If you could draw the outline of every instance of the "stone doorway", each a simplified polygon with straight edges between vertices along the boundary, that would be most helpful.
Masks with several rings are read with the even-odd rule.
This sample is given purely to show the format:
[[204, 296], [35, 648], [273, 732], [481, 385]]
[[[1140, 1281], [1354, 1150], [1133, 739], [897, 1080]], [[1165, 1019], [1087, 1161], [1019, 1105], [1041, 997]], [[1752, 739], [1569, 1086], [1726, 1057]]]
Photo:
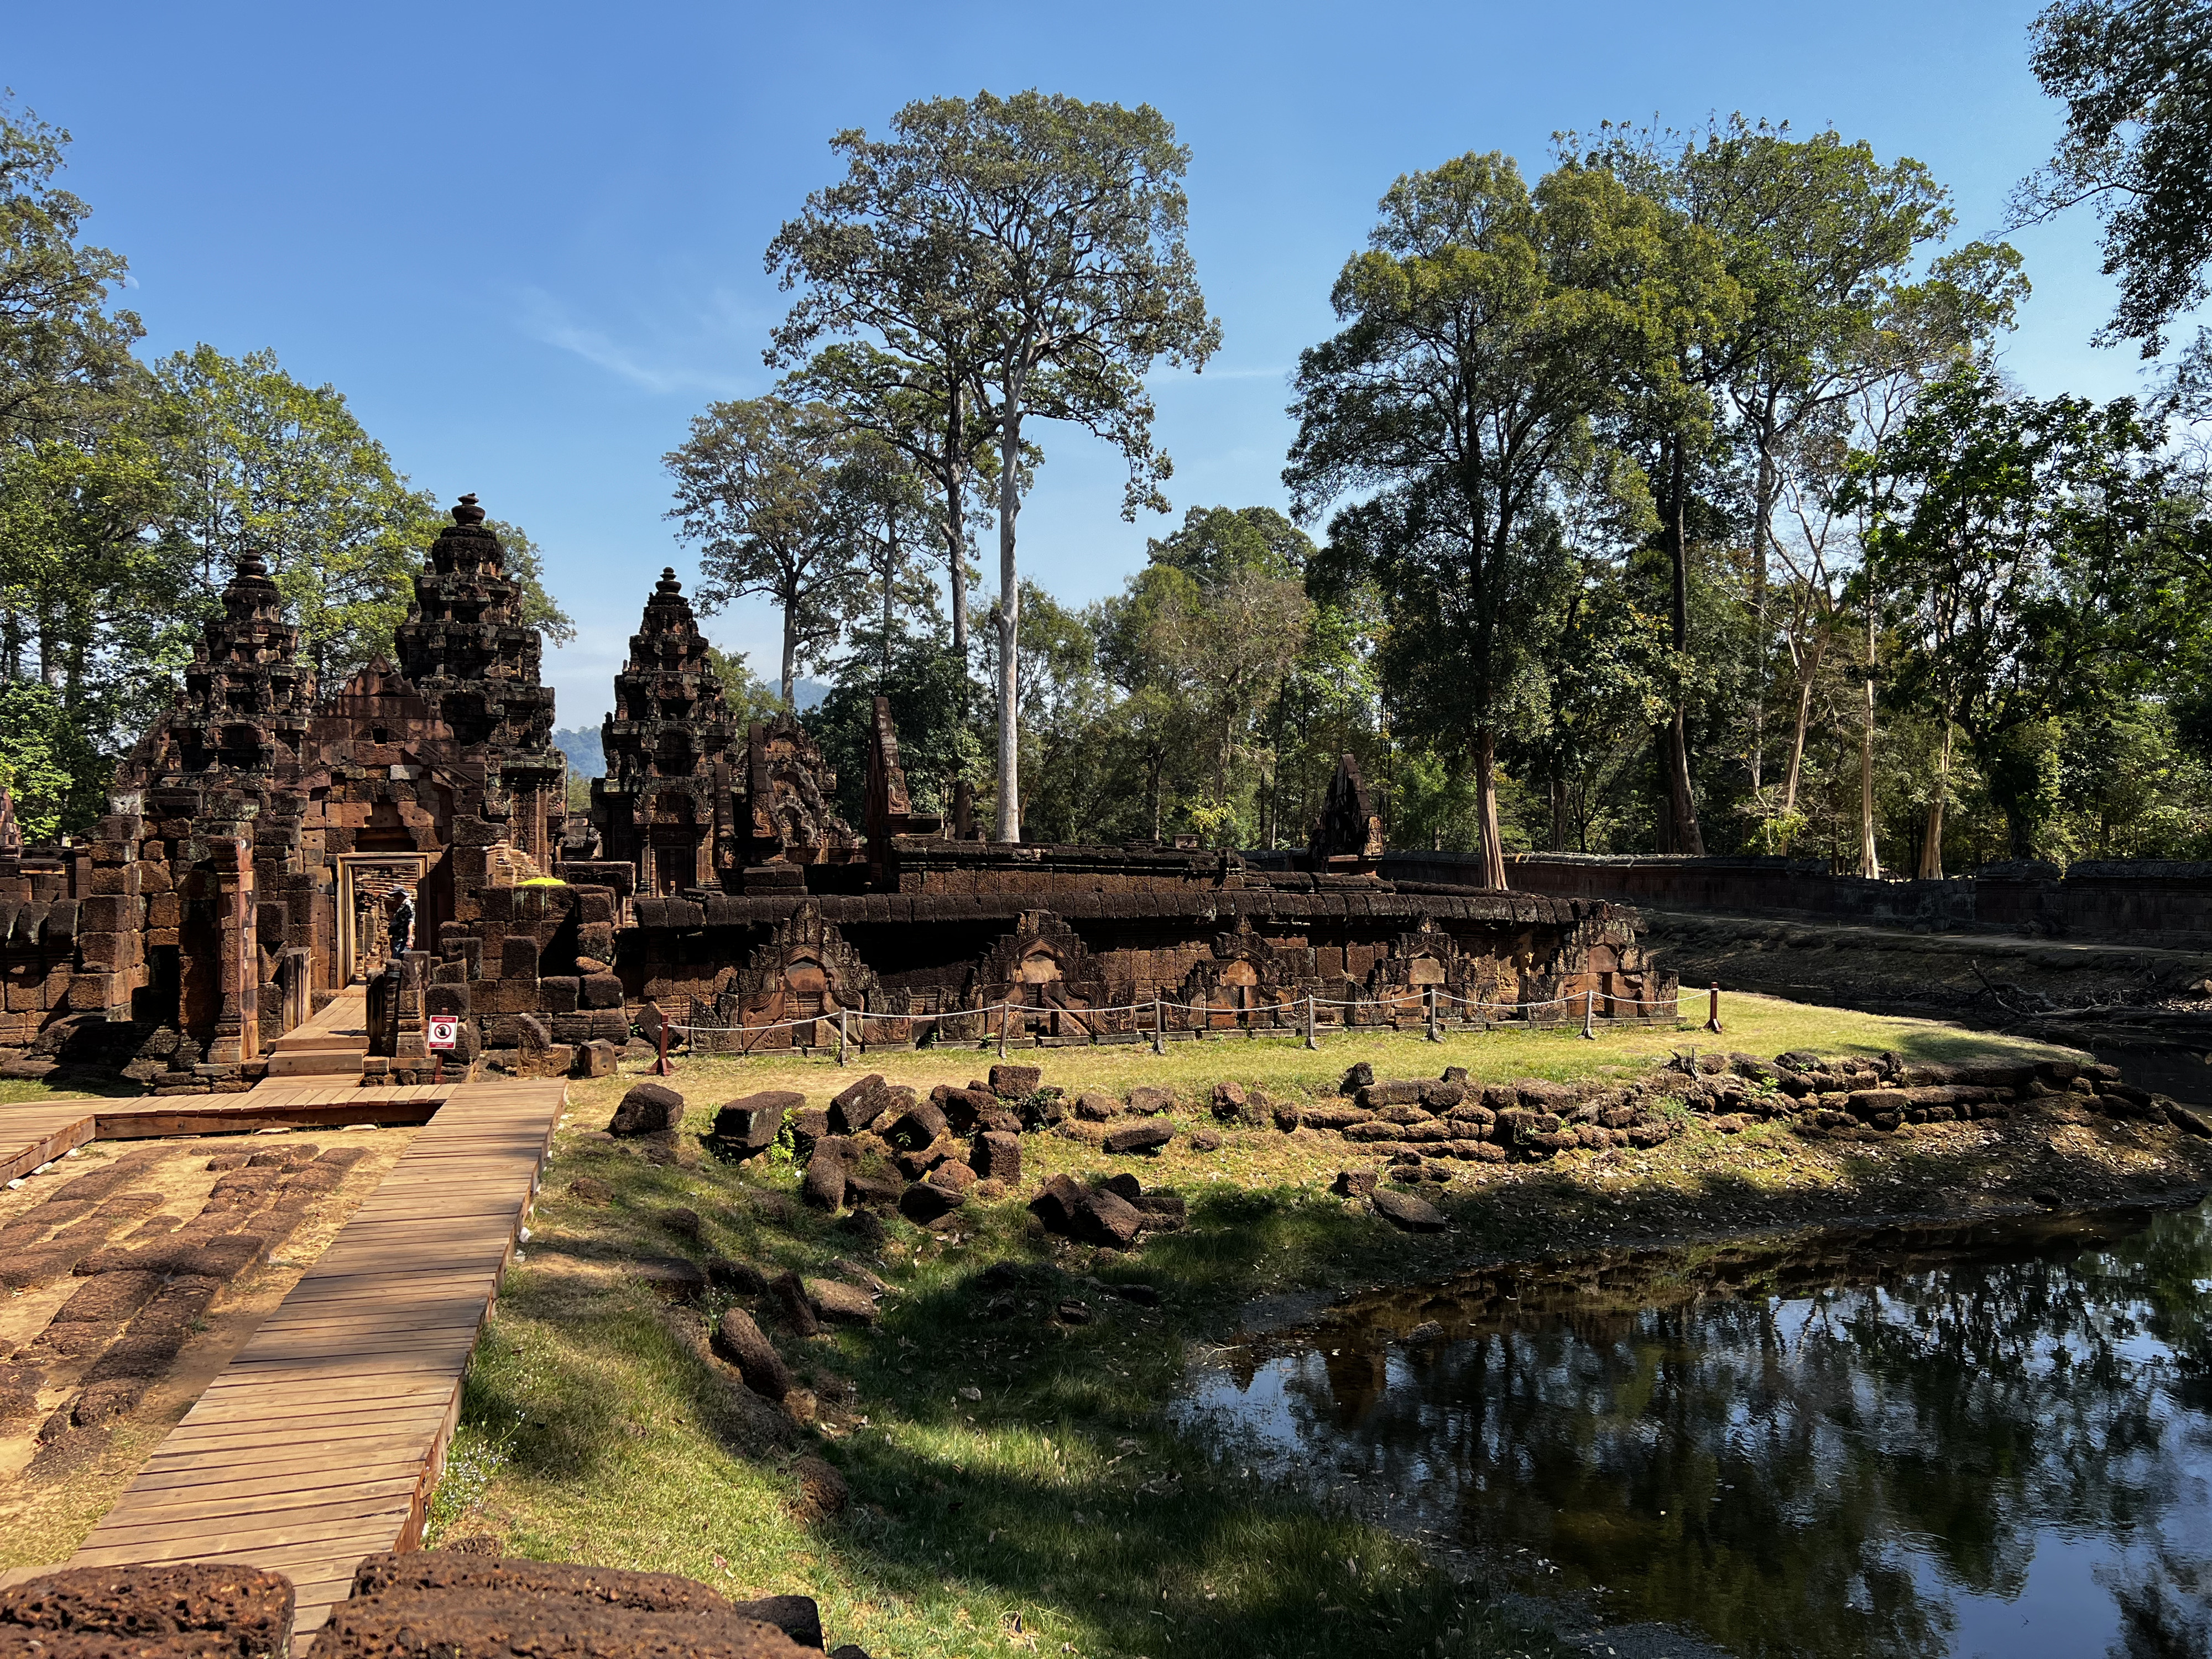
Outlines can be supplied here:
[[[342, 854], [337, 860], [337, 984], [341, 988], [353, 982], [374, 940], [358, 936], [357, 911], [364, 902], [380, 903], [397, 887], [416, 890], [427, 870], [428, 860], [424, 854]], [[416, 927], [418, 934], [426, 930], [424, 907], [419, 895], [416, 900]], [[410, 948], [421, 948], [420, 939], [410, 942]]]

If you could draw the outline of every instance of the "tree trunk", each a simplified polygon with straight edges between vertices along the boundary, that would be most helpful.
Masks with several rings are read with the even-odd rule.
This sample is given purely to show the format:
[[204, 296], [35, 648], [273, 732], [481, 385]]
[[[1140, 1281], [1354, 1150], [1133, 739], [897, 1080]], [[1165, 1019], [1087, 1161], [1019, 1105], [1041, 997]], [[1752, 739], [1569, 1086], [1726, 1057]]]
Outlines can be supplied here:
[[795, 659], [798, 640], [795, 622], [796, 596], [786, 593], [782, 607], [782, 630], [780, 686], [781, 700], [787, 710], [795, 712], [794, 694]]
[[1750, 746], [1748, 758], [1749, 785], [1754, 797], [1762, 786], [1765, 672], [1768, 651], [1769, 558], [1772, 520], [1778, 489], [1778, 471], [1772, 458], [1773, 416], [1771, 398], [1762, 414], [1754, 503], [1755, 549], [1753, 568], [1753, 605], [1756, 642], [1753, 673]]
[[1697, 819], [1689, 769], [1685, 706], [1678, 702], [1669, 725], [1663, 729], [1668, 814], [1674, 844], [1668, 851], [1702, 856], [1705, 851]]
[[956, 384], [950, 401], [946, 439], [946, 468], [947, 492], [945, 525], [951, 601], [953, 647], [962, 669], [962, 682], [964, 687], [968, 666], [969, 623], [965, 564], [964, 485], [965, 482], [964, 392]]
[[1917, 873], [1919, 879], [1941, 879], [1944, 877], [1942, 842], [1953, 749], [1953, 729], [1948, 715], [1943, 723], [1936, 786], [1928, 810], [1924, 833]]
[[39, 647], [41, 681], [52, 690], [58, 691], [64, 684], [64, 672], [58, 622], [51, 611], [42, 611], [39, 621]]
[[[1668, 844], [1662, 844], [1662, 851], [1701, 855], [1704, 851], [1692, 792], [1686, 745], [1686, 705], [1679, 684], [1672, 718], [1666, 730], [1663, 786], [1668, 797]], [[1673, 441], [1670, 474], [1671, 499], [1668, 536], [1672, 572], [1672, 641], [1678, 657], [1686, 654], [1688, 641], [1686, 507], [1686, 471], [1685, 444], [1679, 436]]]
[[1507, 884], [1498, 820], [1495, 777], [1495, 728], [1486, 724], [1478, 729], [1476, 739], [1476, 762], [1480, 846], [1484, 866], [1483, 887], [1497, 890], [1505, 890]]
[[891, 612], [898, 586], [898, 508], [892, 508], [884, 517], [883, 537], [890, 546], [883, 568], [883, 678], [876, 682], [876, 692], [883, 692], [883, 682], [891, 678]]
[[1001, 427], [1003, 453], [1009, 459], [1001, 471], [1000, 508], [1000, 584], [997, 617], [1000, 647], [999, 676], [998, 792], [995, 816], [997, 841], [1012, 843], [1020, 841], [1020, 823], [1017, 642], [1020, 609], [1016, 553], [1016, 520], [1018, 509], [1018, 468], [1012, 459], [1019, 454], [1020, 414], [1018, 386], [1008, 385]]
[[1782, 809], [1784, 823], [1781, 851], [1788, 853], [1790, 833], [1786, 820], [1793, 813], [1799, 785], [1815, 679], [1825, 658], [1827, 639], [1825, 630], [1814, 641], [1810, 658], [1801, 672], [1796, 712], [1786, 769]]
[[1549, 780], [1550, 832], [1549, 836], [1551, 851], [1560, 852], [1567, 851], [1568, 824], [1567, 787], [1562, 763], [1555, 760], [1553, 765]]
[[[1875, 821], [1874, 750], [1877, 708], [1875, 674], [1876, 641], [1875, 617], [1870, 596], [1867, 616], [1867, 671], [1864, 684], [1864, 713], [1861, 739], [1860, 874], [1868, 879], [1879, 879], [1881, 874]], [[1869, 569], [1869, 594], [1873, 586]]]

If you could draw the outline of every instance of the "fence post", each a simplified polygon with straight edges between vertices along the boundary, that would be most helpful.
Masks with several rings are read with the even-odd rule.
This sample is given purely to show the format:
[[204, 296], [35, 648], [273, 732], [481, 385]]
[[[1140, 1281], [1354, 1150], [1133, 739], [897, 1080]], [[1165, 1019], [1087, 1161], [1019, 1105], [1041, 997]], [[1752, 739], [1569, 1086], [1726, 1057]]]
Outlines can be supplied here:
[[1160, 1000], [1156, 995], [1152, 1000], [1152, 1011], [1153, 1017], [1153, 1024], [1152, 1034], [1152, 1050], [1156, 1054], [1164, 1054], [1164, 1048], [1163, 1022], [1164, 1017]]
[[841, 1068], [846, 1066], [848, 1062], [848, 1012], [842, 1007], [838, 1012], [838, 1048], [836, 1063]]
[[1010, 1005], [1002, 1001], [1000, 1011], [1001, 1016], [998, 1036], [997, 1052], [999, 1057], [1003, 1058], [1006, 1052], [1007, 1027]]
[[1594, 1021], [1594, 994], [1586, 989], [1584, 997], [1585, 1006], [1585, 1016], [1581, 1035], [1584, 1039], [1595, 1041]]
[[1426, 1005], [1426, 1040], [1431, 1042], [1441, 1042], [1443, 1039], [1438, 1023], [1437, 988], [1431, 985], [1425, 988], [1425, 998]]
[[1710, 991], [1709, 1018], [1705, 1029], [1708, 1031], [1717, 1034], [1723, 1030], [1720, 1018], [1720, 988], [1717, 981], [1712, 981]]
[[665, 1077], [671, 1074], [672, 1070], [667, 1054], [668, 1022], [664, 1015], [658, 1023], [658, 1055], [655, 1066], [655, 1074]]
[[1317, 1050], [1315, 1000], [1310, 993], [1305, 1000], [1305, 1019], [1304, 1048], [1308, 1050]]

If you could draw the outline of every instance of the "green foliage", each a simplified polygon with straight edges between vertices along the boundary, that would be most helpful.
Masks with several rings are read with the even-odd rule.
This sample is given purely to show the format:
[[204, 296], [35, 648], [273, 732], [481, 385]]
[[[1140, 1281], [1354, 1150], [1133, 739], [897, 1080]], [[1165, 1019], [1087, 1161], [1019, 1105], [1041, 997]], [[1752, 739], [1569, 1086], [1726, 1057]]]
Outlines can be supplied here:
[[112, 394], [129, 392], [140, 374], [130, 349], [143, 331], [135, 313], [106, 308], [109, 292], [122, 286], [128, 267], [122, 256], [79, 240], [90, 207], [55, 184], [70, 136], [15, 105], [12, 94], [0, 94], [0, 443], [12, 445], [82, 434], [87, 416]]
[[2175, 498], [2172, 466], [2158, 459], [2159, 434], [2143, 423], [2131, 398], [2098, 408], [2078, 398], [2040, 401], [2008, 397], [1993, 373], [1967, 368], [1931, 387], [1895, 440], [1863, 459], [1857, 474], [1878, 503], [1868, 550], [1894, 642], [1888, 694], [1893, 704], [1923, 704], [1966, 734], [1984, 783], [2008, 819], [2012, 856], [2030, 857], [2057, 803], [2060, 721], [2132, 692], [2183, 634], [2177, 550], [2203, 534], [2191, 505]]
[[2212, 9], [2201, 0], [2055, 0], [2034, 21], [2032, 67], [2046, 92], [2067, 104], [2066, 129], [2049, 163], [2020, 186], [2013, 204], [2018, 222], [2041, 222], [2083, 201], [2095, 202], [2104, 227], [2104, 272], [2118, 279], [2116, 313], [2099, 336], [2102, 342], [2136, 341], [2148, 358], [2160, 352], [2169, 325], [2207, 297], [2207, 264], [2212, 254]]
[[547, 642], [557, 647], [572, 643], [576, 636], [575, 624], [544, 586], [543, 551], [518, 524], [490, 517], [484, 522], [502, 544], [507, 576], [522, 588], [522, 619], [525, 625], [536, 629]]
[[1280, 512], [1265, 507], [1192, 508], [1187, 511], [1182, 526], [1165, 537], [1147, 541], [1148, 562], [1180, 570], [1204, 586], [1247, 574], [1277, 580], [1300, 580], [1315, 552], [1310, 538]]
[[837, 775], [839, 810], [854, 826], [863, 824], [873, 698], [880, 694], [889, 702], [912, 805], [918, 811], [950, 813], [953, 784], [961, 778], [978, 781], [988, 771], [984, 742], [969, 719], [969, 684], [963, 663], [941, 637], [902, 636], [892, 641], [890, 663], [859, 653], [847, 659], [830, 695], [804, 719]]
[[887, 141], [848, 130], [832, 140], [848, 167], [842, 182], [815, 192], [769, 249], [769, 264], [807, 287], [770, 356], [787, 362], [819, 336], [878, 336], [924, 419], [945, 426], [945, 441], [910, 446], [912, 454], [945, 459], [948, 558], [961, 558], [960, 480], [969, 453], [953, 431], [972, 414], [999, 453], [998, 838], [1019, 839], [1019, 611], [1017, 520], [1029, 466], [1023, 423], [1032, 416], [1076, 423], [1115, 445], [1128, 465], [1124, 514], [1167, 506], [1160, 488], [1171, 468], [1151, 441], [1154, 408], [1143, 379], [1156, 362], [1200, 367], [1219, 345], [1219, 325], [1206, 313], [1185, 238], [1188, 207], [1180, 182], [1189, 157], [1159, 112], [1030, 92], [915, 101], [898, 111]]
[[334, 386], [310, 387], [291, 378], [266, 349], [234, 361], [203, 344], [161, 361], [156, 372], [176, 447], [173, 515], [169, 531], [185, 547], [210, 603], [242, 556], [262, 557], [286, 601], [288, 616], [302, 630], [301, 652], [324, 683], [333, 683], [390, 647], [392, 630], [405, 615], [423, 550], [442, 519], [431, 498], [410, 489], [381, 446], [365, 433]]
[[778, 605], [783, 630], [778, 691], [787, 706], [799, 668], [822, 660], [833, 651], [842, 629], [844, 599], [852, 580], [854, 547], [836, 495], [836, 472], [848, 441], [830, 410], [772, 397], [716, 403], [692, 421], [689, 441], [663, 459], [675, 482], [677, 505], [665, 515], [678, 521], [684, 538], [699, 544], [702, 580], [696, 594], [700, 612], [710, 616], [743, 595], [762, 595]]
[[62, 707], [48, 688], [32, 681], [0, 682], [0, 785], [12, 795], [17, 821], [27, 844], [52, 841], [60, 831], [74, 781], [68, 763], [70, 750], [79, 745]]
[[741, 651], [726, 652], [709, 644], [707, 653], [708, 664], [719, 680], [732, 720], [741, 727], [751, 722], [771, 720], [785, 707], [777, 689], [752, 672], [746, 653]]
[[1474, 763], [1489, 880], [1504, 884], [1500, 833], [1491, 797], [1499, 737], [1534, 726], [1547, 694], [1542, 655], [1533, 647], [1570, 592], [1571, 562], [1564, 523], [1579, 483], [1623, 476], [1599, 463], [1599, 422], [1624, 419], [1637, 402], [1666, 402], [1679, 376], [1675, 343], [1699, 324], [1711, 252], [1652, 203], [1603, 171], [1567, 164], [1529, 191], [1509, 157], [1468, 155], [1431, 172], [1401, 178], [1384, 198], [1370, 251], [1346, 263], [1332, 296], [1343, 331], [1303, 355], [1297, 377], [1298, 431], [1285, 476], [1305, 517], [1347, 495], [1363, 497], [1335, 516], [1316, 573], [1326, 590], [1370, 585], [1381, 605], [1380, 665], [1394, 730], [1437, 754]]

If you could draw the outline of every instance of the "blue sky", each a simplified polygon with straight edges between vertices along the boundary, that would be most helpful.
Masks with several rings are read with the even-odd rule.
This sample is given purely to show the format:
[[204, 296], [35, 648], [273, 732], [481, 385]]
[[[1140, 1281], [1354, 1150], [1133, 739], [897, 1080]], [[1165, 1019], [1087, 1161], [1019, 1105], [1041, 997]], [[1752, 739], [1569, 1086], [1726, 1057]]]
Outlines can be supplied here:
[[[1418, 6], [410, 5], [369, 7], [117, 5], [15, 13], [0, 72], [21, 100], [76, 135], [68, 185], [94, 204], [93, 238], [126, 253], [154, 352], [205, 341], [232, 355], [267, 346], [301, 380], [336, 384], [410, 477], [448, 497], [471, 489], [546, 548], [550, 583], [580, 624], [577, 644], [547, 659], [563, 726], [596, 725], [641, 605], [662, 565], [691, 566], [672, 532], [659, 459], [707, 401], [767, 390], [760, 350], [784, 303], [760, 258], [776, 227], [835, 172], [827, 139], [848, 125], [878, 130], [909, 98], [1028, 87], [1161, 108], [1191, 149], [1191, 241], [1225, 345], [1201, 377], [1161, 374], [1155, 387], [1175, 505], [1280, 503], [1286, 374], [1299, 349], [1328, 332], [1328, 288], [1393, 177], [1470, 149], [1504, 149], [1540, 172], [1553, 131], [1613, 118], [1684, 125], [1736, 110], [1868, 139], [1883, 156], [1915, 155], [1955, 191], [1961, 237], [1997, 234], [2009, 186], [2047, 154], [2060, 118], [2026, 69], [2030, 3], [1875, 0], [1850, 7], [1463, 4]], [[1170, 520], [1120, 520], [1120, 471], [1096, 440], [1045, 428], [1046, 465], [1022, 520], [1024, 569], [1071, 603], [1114, 591]], [[2137, 388], [2132, 358], [2087, 344], [2110, 301], [2087, 215], [2018, 235], [2036, 289], [2007, 362], [2031, 391], [2112, 396]], [[766, 609], [743, 608], [710, 622], [709, 634], [772, 667], [775, 629]]]

